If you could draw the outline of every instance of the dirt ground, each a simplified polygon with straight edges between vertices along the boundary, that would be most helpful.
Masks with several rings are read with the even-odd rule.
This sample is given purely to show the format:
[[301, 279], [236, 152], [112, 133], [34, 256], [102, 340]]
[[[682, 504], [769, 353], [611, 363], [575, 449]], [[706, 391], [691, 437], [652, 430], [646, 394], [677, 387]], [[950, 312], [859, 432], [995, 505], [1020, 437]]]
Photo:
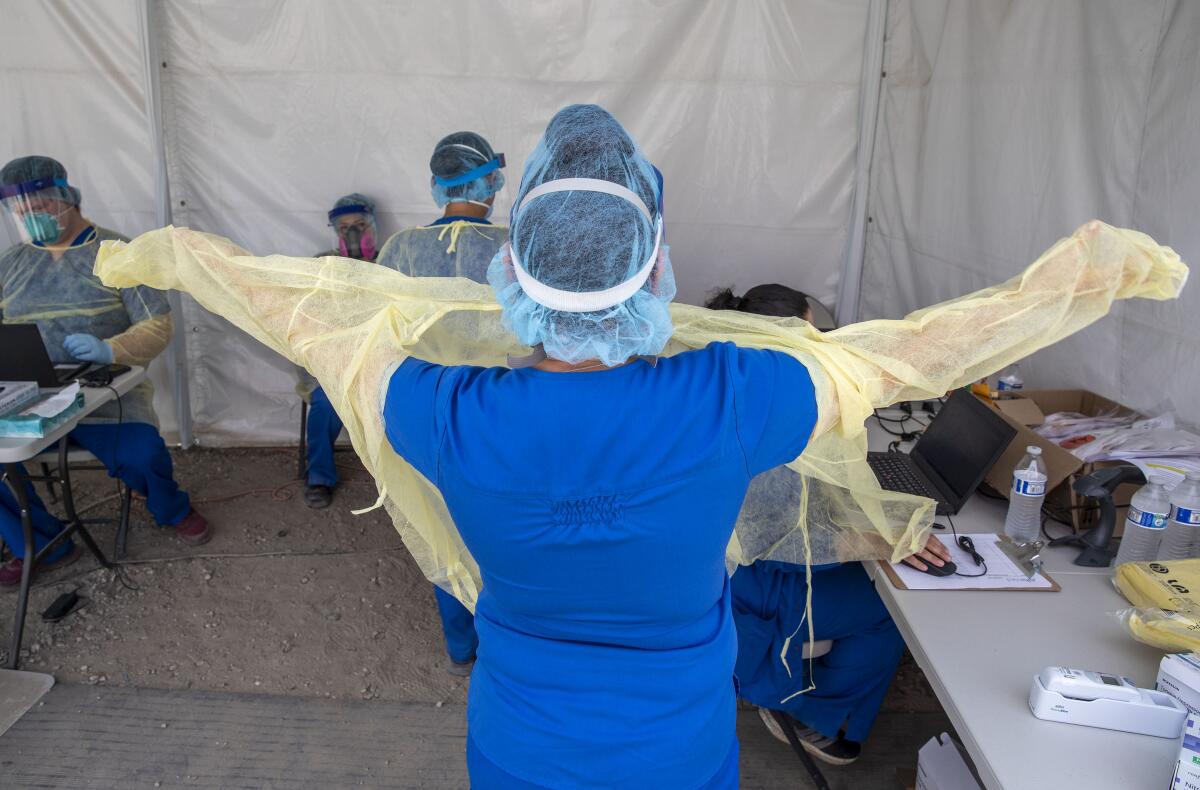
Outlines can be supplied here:
[[[465, 702], [467, 681], [450, 675], [432, 590], [406, 551], [382, 509], [356, 517], [349, 510], [372, 505], [376, 490], [352, 453], [337, 454], [343, 479], [331, 508], [319, 512], [304, 506], [294, 449], [196, 449], [173, 452], [177, 479], [217, 530], [208, 545], [191, 549], [175, 539], [173, 531], [157, 529], [142, 503], [135, 501], [126, 562], [118, 571], [104, 570], [86, 553], [75, 565], [35, 579], [22, 651], [22, 668], [51, 673], [61, 682], [160, 688], [206, 689], [447, 704]], [[906, 655], [884, 708], [899, 712], [934, 712], [941, 709], [920, 671]], [[77, 507], [89, 518], [116, 518], [116, 484], [102, 473], [82, 472], [73, 476]], [[44, 623], [39, 615], [60, 593], [75, 588], [86, 604], [57, 624]], [[16, 595], [0, 593], [0, 656], [5, 658]], [[106, 552], [111, 552], [116, 528], [100, 523], [90, 528]]]

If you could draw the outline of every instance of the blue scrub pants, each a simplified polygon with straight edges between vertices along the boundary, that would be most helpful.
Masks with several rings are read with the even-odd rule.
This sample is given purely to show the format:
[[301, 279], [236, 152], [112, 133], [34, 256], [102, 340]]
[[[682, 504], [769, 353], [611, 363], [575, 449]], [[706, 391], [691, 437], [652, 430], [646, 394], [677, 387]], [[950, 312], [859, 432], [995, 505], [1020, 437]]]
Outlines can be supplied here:
[[447, 651], [452, 660], [459, 663], [465, 663], [475, 658], [479, 642], [474, 625], [474, 616], [464, 605], [451, 595], [434, 584], [434, 591], [446, 641]]
[[[466, 756], [471, 790], [550, 790], [545, 786], [525, 781], [514, 776], [501, 768], [485, 756], [478, 748], [468, 731]], [[739, 744], [736, 737], [721, 767], [710, 781], [695, 790], [736, 790], [739, 785]], [[597, 777], [597, 784], [602, 781], [604, 777]]]
[[156, 427], [145, 423], [79, 425], [67, 436], [70, 442], [87, 450], [105, 466], [111, 477], [117, 477], [134, 491], [145, 497], [148, 509], [158, 523], [164, 526], [176, 525], [185, 518], [192, 508], [187, 493], [180, 490], [173, 478], [173, 467], [170, 455]]
[[856, 562], [814, 571], [812, 585], [812, 613], [816, 640], [834, 640], [831, 652], [812, 661], [811, 679], [816, 688], [781, 704], [781, 700], [805, 688], [810, 677], [810, 662], [800, 658], [800, 645], [808, 639], [806, 622], [792, 641], [789, 661], [795, 676], [789, 677], [779, 658], [784, 639], [802, 623], [806, 586], [803, 566], [759, 562], [738, 569], [731, 581], [734, 617], [738, 633], [739, 651], [736, 667], [742, 697], [759, 706], [784, 711], [828, 737], [836, 737], [844, 722], [847, 740], [864, 742], [878, 713], [904, 649], [903, 640], [862, 566]]
[[[7, 481], [0, 484], [0, 535], [15, 557], [23, 558], [26, 550], [21, 525], [19, 504]], [[53, 537], [63, 529], [63, 524], [48, 512], [31, 484], [27, 480], [24, 485], [29, 500], [34, 536], [35, 551], [41, 551]], [[47, 562], [55, 561], [63, 557], [73, 549], [73, 543], [68, 539], [42, 561]]]
[[311, 486], [320, 485], [331, 487], [337, 486], [338, 478], [334, 461], [334, 444], [344, 425], [323, 390], [318, 387], [311, 395], [307, 419], [307, 484]]

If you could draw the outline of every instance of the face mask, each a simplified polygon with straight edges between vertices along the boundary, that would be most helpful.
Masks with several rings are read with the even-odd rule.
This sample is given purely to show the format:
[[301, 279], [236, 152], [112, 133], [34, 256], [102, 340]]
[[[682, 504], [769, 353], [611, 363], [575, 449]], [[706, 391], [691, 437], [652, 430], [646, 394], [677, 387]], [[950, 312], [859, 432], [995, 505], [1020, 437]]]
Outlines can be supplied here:
[[339, 251], [345, 257], [366, 260], [373, 260], [377, 251], [375, 240], [370, 230], [362, 231], [353, 226], [346, 229], [345, 233], [339, 237]]
[[486, 212], [483, 218], [485, 220], [489, 220], [492, 214], [494, 208], [494, 204], [487, 203], [482, 201], [468, 200], [463, 201], [464, 202], [474, 205], [485, 207]]
[[46, 244], [50, 244], [58, 241], [62, 233], [62, 227], [57, 217], [47, 212], [31, 212], [24, 214], [22, 219], [27, 233], [32, 241]]

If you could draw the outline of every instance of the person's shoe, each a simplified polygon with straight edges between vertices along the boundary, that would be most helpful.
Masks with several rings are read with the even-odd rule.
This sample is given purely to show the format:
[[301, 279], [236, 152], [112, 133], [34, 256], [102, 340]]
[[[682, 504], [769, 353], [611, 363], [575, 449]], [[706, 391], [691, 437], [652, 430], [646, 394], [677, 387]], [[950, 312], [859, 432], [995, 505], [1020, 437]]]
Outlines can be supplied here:
[[470, 660], [462, 662], [456, 661], [452, 659], [450, 664], [447, 669], [450, 674], [459, 677], [470, 677], [475, 662], [475, 658], [471, 658]]
[[[0, 566], [0, 587], [14, 589], [19, 586], [23, 571], [23, 559], [15, 558]], [[45, 571], [52, 570], [70, 565], [80, 557], [81, 551], [78, 546], [73, 546], [71, 550], [64, 556], [52, 562], [42, 562], [36, 571]]]
[[[837, 738], [830, 738], [790, 716], [786, 716], [803, 749], [815, 758], [829, 764], [842, 766], [851, 764], [857, 760], [861, 753], [861, 744], [844, 738], [844, 733], [840, 731]], [[771, 711], [765, 708], [759, 708], [760, 717], [772, 736], [784, 743], [789, 743], [787, 737], [779, 723]]]
[[175, 527], [177, 537], [183, 542], [189, 545], [198, 546], [208, 542], [212, 535], [212, 529], [208, 521], [193, 508], [188, 513]]
[[304, 495], [304, 501], [309, 508], [316, 509], [323, 509], [329, 507], [332, 501], [333, 489], [329, 485], [308, 485], [305, 490]]

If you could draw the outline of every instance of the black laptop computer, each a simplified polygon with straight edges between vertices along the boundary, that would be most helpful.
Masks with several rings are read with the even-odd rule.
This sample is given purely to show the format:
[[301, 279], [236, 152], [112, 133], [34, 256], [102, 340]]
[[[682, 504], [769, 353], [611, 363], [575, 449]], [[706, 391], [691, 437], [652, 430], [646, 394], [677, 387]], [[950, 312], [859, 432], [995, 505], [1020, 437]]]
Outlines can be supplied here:
[[937, 514], [956, 514], [972, 494], [1014, 438], [1016, 431], [992, 409], [964, 390], [957, 390], [947, 400], [908, 454], [897, 452], [868, 452], [868, 461], [884, 489], [913, 494], [937, 500]]
[[40, 388], [55, 388], [64, 386], [85, 373], [93, 366], [88, 362], [56, 366], [52, 362], [37, 326], [33, 324], [0, 324], [0, 381], [36, 381]]

